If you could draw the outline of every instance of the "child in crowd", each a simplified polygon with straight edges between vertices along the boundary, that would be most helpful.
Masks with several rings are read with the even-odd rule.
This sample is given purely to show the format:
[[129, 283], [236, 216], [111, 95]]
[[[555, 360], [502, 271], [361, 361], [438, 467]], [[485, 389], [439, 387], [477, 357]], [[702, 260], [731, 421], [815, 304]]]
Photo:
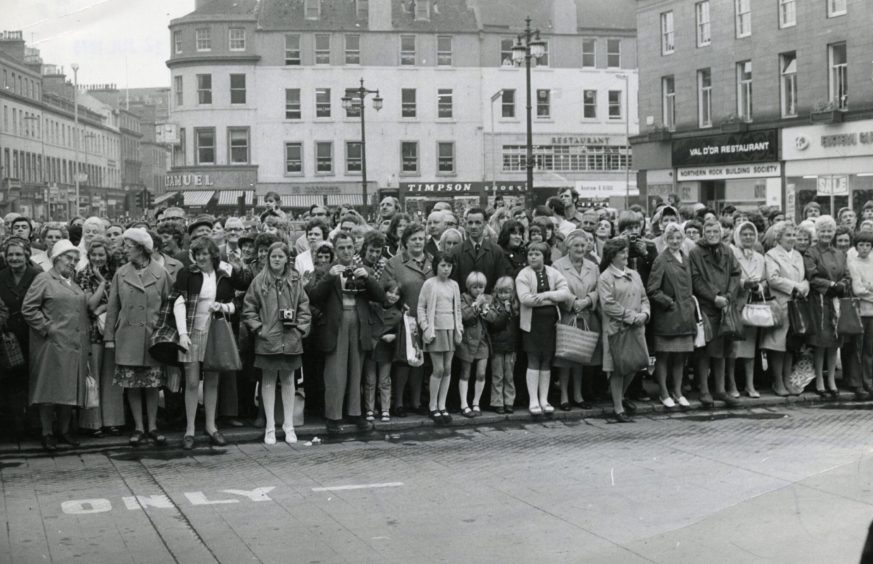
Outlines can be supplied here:
[[[467, 290], [461, 297], [461, 311], [464, 330], [463, 339], [456, 351], [456, 356], [461, 360], [461, 368], [459, 386], [460, 404], [462, 415], [469, 418], [481, 415], [480, 400], [485, 384], [487, 361], [489, 356], [490, 346], [485, 319], [491, 313], [489, 296], [484, 293], [487, 281], [483, 273], [474, 271], [469, 274], [465, 283]], [[468, 404], [468, 386], [474, 364], [476, 376], [472, 410]]]
[[514, 370], [519, 331], [519, 304], [513, 278], [508, 276], [503, 276], [497, 280], [493, 289], [494, 295], [491, 306], [491, 312], [486, 321], [492, 349], [491, 365], [492, 369], [491, 405], [498, 414], [512, 413], [515, 399]]
[[433, 367], [429, 388], [430, 398], [430, 417], [438, 424], [447, 424], [451, 422], [451, 417], [446, 409], [446, 401], [451, 375], [451, 365], [456, 345], [461, 343], [463, 336], [463, 329], [461, 311], [461, 298], [458, 283], [449, 278], [453, 268], [452, 258], [438, 251], [432, 259], [432, 269], [436, 276], [425, 281], [422, 287], [418, 304], [418, 322], [422, 332], [424, 344], [424, 350], [430, 354]]
[[380, 395], [381, 421], [386, 422], [390, 421], [391, 380], [390, 376], [395, 349], [397, 336], [402, 334], [400, 328], [403, 321], [403, 310], [405, 306], [401, 300], [400, 287], [394, 280], [388, 280], [383, 286], [386, 297], [385, 303], [379, 306], [379, 325], [373, 333], [374, 337], [374, 348], [366, 363], [365, 400], [366, 419], [372, 422], [375, 418], [375, 394], [377, 383]]

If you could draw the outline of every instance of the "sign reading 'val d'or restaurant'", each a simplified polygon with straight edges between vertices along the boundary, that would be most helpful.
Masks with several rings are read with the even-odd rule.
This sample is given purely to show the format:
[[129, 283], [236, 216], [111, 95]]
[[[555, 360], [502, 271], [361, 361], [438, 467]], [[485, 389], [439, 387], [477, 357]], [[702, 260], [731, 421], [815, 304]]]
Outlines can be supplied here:
[[736, 163], [769, 162], [778, 161], [778, 132], [774, 130], [763, 130], [679, 139], [674, 140], [672, 146], [672, 163], [674, 167], [700, 165]]

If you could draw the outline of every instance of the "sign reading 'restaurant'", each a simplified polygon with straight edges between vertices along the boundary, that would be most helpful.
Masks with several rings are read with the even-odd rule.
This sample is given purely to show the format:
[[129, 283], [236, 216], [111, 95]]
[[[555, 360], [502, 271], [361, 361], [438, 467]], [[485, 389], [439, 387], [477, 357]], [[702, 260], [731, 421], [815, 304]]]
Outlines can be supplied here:
[[674, 167], [719, 164], [764, 162], [778, 161], [778, 134], [776, 130], [764, 130], [758, 131], [743, 132], [688, 138], [674, 140], [672, 146], [672, 163]]

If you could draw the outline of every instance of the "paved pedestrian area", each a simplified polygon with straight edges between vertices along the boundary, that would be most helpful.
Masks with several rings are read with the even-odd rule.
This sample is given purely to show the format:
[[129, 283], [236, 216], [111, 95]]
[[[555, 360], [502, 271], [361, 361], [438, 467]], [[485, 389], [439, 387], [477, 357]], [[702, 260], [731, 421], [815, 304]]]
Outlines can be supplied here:
[[475, 427], [427, 428], [294, 446], [241, 443], [222, 449], [197, 448], [192, 454], [178, 449], [146, 450], [113, 447], [48, 456], [34, 453], [0, 454], [0, 513], [5, 521], [5, 534], [0, 535], [0, 562], [41, 562], [136, 563], [191, 562], [399, 563], [426, 562], [857, 562], [873, 512], [873, 405], [828, 404], [820, 406], [786, 406], [721, 412], [651, 413], [630, 424], [611, 423], [599, 418], [574, 421], [510, 422]]

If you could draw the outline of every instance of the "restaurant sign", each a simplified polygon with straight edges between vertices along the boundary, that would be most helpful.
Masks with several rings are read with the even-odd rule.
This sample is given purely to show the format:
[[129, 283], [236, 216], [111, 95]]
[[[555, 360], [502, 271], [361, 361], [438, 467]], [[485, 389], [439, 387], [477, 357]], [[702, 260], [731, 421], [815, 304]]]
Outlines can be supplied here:
[[778, 130], [762, 130], [678, 139], [674, 140], [672, 146], [672, 163], [674, 167], [737, 163], [772, 162], [779, 160], [778, 147]]

